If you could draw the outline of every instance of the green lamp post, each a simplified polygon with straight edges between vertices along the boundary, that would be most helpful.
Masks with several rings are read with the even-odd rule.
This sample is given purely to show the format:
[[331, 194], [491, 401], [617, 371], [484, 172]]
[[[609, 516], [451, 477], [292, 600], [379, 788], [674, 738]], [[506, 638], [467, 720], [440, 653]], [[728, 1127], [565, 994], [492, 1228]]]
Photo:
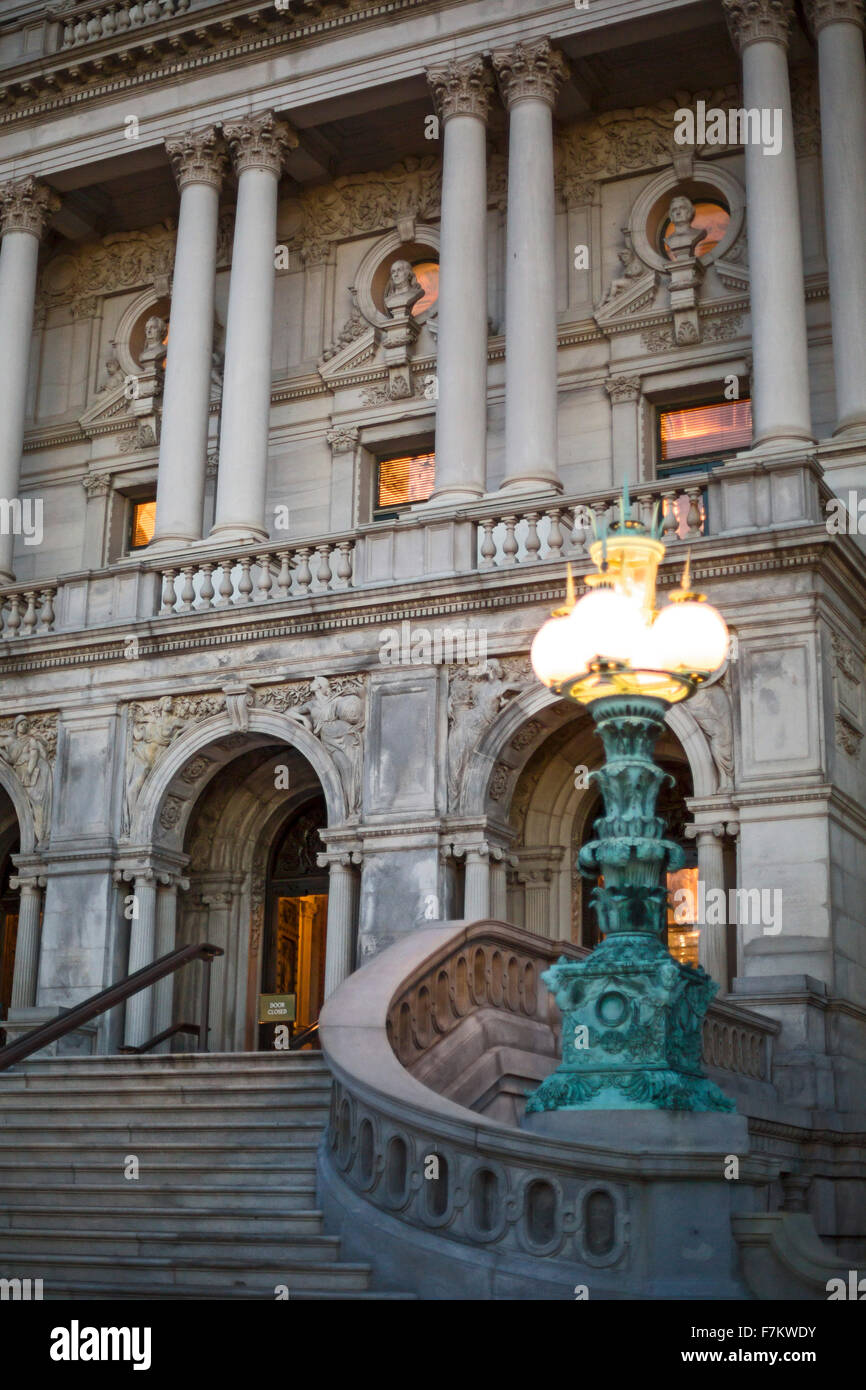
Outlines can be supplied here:
[[590, 592], [576, 603], [570, 574], [566, 604], [542, 626], [532, 646], [532, 663], [537, 676], [550, 690], [589, 707], [606, 753], [604, 767], [591, 775], [603, 793], [604, 814], [595, 821], [596, 838], [581, 850], [577, 866], [586, 877], [604, 882], [591, 895], [603, 939], [588, 958], [576, 963], [563, 958], [541, 976], [563, 1013], [562, 1062], [527, 1099], [527, 1111], [654, 1109], [732, 1111], [736, 1106], [701, 1070], [702, 1019], [718, 987], [704, 970], [675, 961], [665, 945], [668, 900], [664, 874], [683, 865], [682, 848], [664, 836], [664, 820], [655, 813], [657, 795], [668, 776], [652, 758], [669, 706], [686, 699], [725, 662], [729, 634], [721, 614], [690, 588], [688, 560], [681, 586], [658, 613], [655, 606], [657, 568], [664, 554], [657, 508], [650, 529], [634, 518], [625, 486], [618, 523], [598, 531], [589, 553], [598, 570], [586, 579]]

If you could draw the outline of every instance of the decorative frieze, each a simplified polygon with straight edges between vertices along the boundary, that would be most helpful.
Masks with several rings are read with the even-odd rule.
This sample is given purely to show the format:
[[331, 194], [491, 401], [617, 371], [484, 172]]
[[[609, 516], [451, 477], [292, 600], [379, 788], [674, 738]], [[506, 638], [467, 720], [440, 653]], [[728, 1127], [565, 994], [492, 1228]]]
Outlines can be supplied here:
[[299, 144], [298, 136], [288, 123], [277, 120], [273, 112], [269, 111], [257, 116], [252, 116], [224, 125], [224, 135], [230, 151], [233, 164], [238, 175], [247, 169], [256, 168], [267, 170], [279, 176], [282, 171], [286, 155]]
[[518, 43], [512, 49], [494, 51], [492, 58], [504, 104], [509, 110], [519, 101], [530, 98], [543, 100], [551, 106], [555, 104], [558, 93], [569, 74], [569, 66], [561, 52], [552, 45], [547, 38], [533, 43]]
[[794, 13], [794, 0], [722, 0], [732, 40], [739, 53], [752, 42], [771, 41], [787, 46], [791, 23]]
[[211, 126], [200, 130], [186, 132], [177, 139], [166, 141], [166, 148], [178, 187], [181, 192], [188, 184], [203, 183], [220, 190], [228, 163], [227, 153], [215, 127]]
[[453, 59], [442, 65], [434, 66], [427, 70], [427, 78], [439, 118], [443, 123], [455, 115], [468, 115], [475, 116], [486, 122], [488, 117], [490, 100], [493, 89], [493, 76], [481, 55], [475, 55], [464, 61]]
[[41, 239], [51, 216], [60, 209], [61, 201], [57, 194], [47, 186], [38, 182], [30, 176], [0, 185], [0, 236], [12, 232], [24, 232]]
[[328, 258], [331, 242], [393, 227], [400, 218], [411, 218], [423, 223], [438, 217], [441, 193], [441, 161], [435, 154], [418, 157], [411, 156], [382, 170], [339, 177], [327, 185], [311, 189], [302, 195], [303, 223], [297, 246], [306, 264]]

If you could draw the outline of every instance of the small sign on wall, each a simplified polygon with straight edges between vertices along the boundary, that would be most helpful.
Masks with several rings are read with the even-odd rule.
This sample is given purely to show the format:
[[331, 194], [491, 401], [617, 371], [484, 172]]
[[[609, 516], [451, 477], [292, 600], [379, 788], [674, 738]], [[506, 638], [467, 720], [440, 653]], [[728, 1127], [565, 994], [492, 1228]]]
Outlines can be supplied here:
[[258, 1018], [259, 1024], [294, 1021], [296, 1016], [296, 994], [291, 994], [259, 994]]

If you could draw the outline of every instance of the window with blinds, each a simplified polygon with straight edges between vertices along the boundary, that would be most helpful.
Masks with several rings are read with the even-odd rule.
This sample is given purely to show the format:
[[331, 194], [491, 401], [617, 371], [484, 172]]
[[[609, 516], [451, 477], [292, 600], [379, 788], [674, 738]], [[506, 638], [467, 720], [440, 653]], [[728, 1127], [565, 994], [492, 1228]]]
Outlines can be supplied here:
[[660, 461], [663, 466], [725, 453], [731, 453], [750, 447], [752, 436], [751, 400], [744, 399], [659, 411], [660, 449]]
[[130, 551], [145, 547], [150, 543], [154, 533], [156, 509], [156, 502], [155, 498], [132, 503], [131, 507], [129, 541], [129, 547]]
[[374, 514], [378, 519], [396, 514], [400, 509], [410, 504], [425, 501], [430, 497], [435, 485], [435, 452], [378, 460], [376, 495]]

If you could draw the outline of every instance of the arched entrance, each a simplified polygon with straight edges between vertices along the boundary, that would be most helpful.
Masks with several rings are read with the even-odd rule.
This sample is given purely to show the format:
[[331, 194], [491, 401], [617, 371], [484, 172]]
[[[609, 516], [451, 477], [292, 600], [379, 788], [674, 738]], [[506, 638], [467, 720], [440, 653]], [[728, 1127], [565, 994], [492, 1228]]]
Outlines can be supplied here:
[[7, 1018], [12, 999], [15, 957], [19, 918], [20, 892], [18, 888], [11, 888], [10, 880], [17, 873], [13, 857], [19, 853], [20, 839], [17, 817], [11, 802], [4, 792], [0, 791], [0, 1046], [5, 1039], [5, 1032], [1, 1023]]

